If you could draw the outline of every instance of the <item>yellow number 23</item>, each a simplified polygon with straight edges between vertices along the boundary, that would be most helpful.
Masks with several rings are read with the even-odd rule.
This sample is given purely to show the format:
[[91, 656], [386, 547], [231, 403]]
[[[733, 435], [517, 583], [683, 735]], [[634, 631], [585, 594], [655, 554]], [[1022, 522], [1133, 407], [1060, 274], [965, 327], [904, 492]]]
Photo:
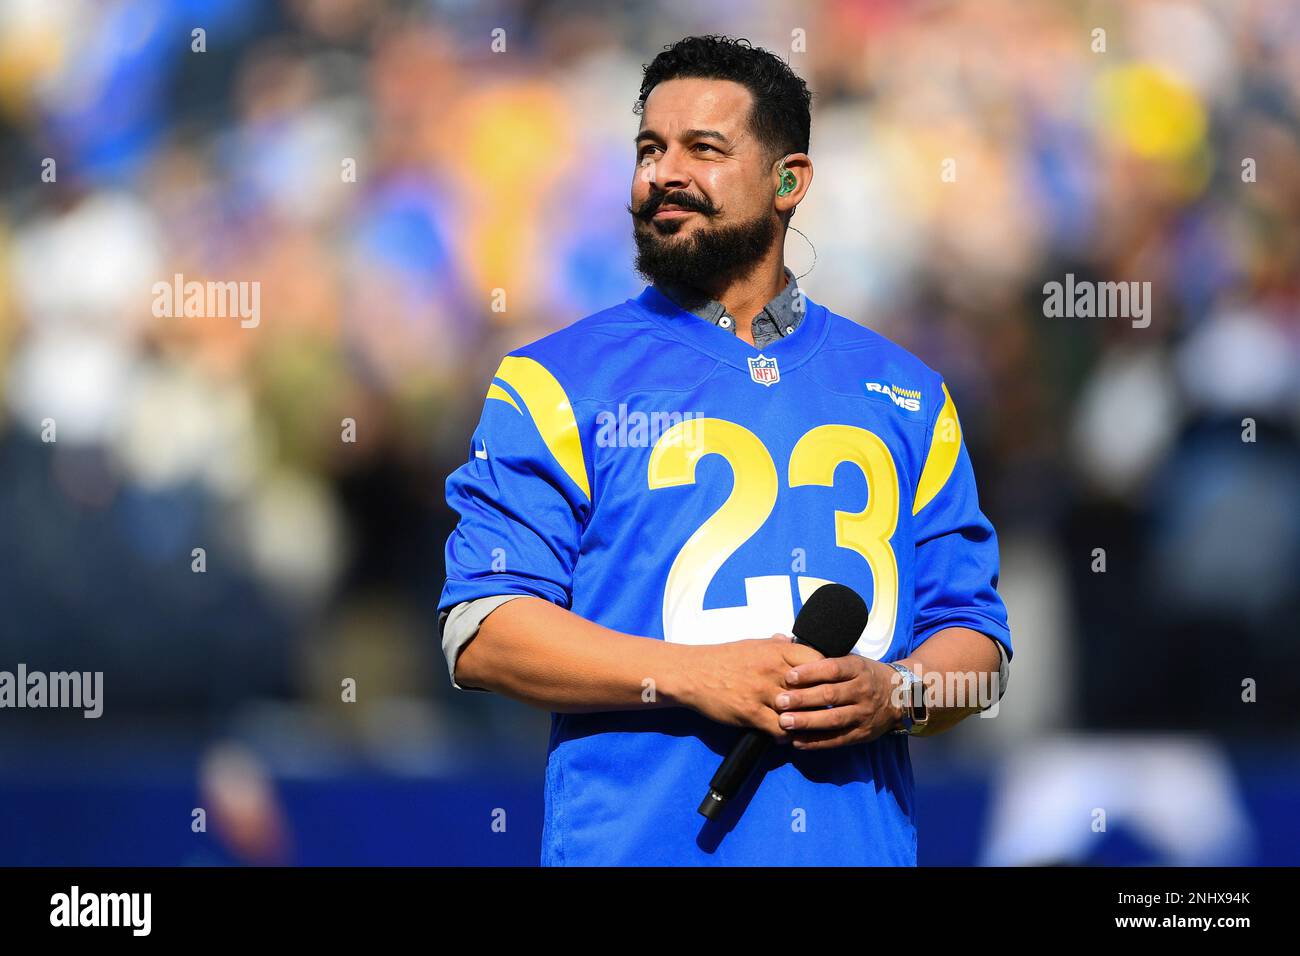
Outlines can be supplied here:
[[[694, 484], [697, 464], [705, 455], [718, 454], [728, 463], [734, 479], [730, 496], [686, 541], [670, 568], [663, 599], [664, 639], [678, 643], [711, 644], [790, 632], [795, 617], [788, 575], [768, 575], [745, 578], [746, 603], [738, 607], [704, 609], [705, 591], [721, 567], [768, 519], [778, 499], [778, 476], [771, 454], [754, 433], [734, 422], [716, 418], [699, 418], [676, 424], [662, 435], [650, 454], [648, 486], [655, 489]], [[847, 461], [859, 467], [867, 482], [869, 502], [861, 512], [834, 511], [836, 546], [855, 552], [867, 562], [874, 583], [870, 618], [853, 651], [876, 660], [888, 649], [894, 631], [899, 595], [898, 563], [889, 542], [897, 526], [900, 495], [896, 465], [884, 441], [870, 430], [843, 424], [825, 424], [805, 432], [791, 452], [787, 480], [790, 488], [812, 485], [832, 487], [837, 466]], [[796, 580], [802, 601], [827, 580], [799, 575]]]

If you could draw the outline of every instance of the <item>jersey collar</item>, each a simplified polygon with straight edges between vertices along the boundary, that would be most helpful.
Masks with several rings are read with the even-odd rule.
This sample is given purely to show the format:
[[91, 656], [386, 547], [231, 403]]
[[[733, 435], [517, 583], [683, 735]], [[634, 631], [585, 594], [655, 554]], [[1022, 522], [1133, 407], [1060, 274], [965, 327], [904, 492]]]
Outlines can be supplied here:
[[699, 316], [680, 307], [652, 285], [647, 285], [637, 297], [628, 301], [637, 305], [666, 330], [672, 338], [696, 348], [750, 375], [749, 359], [758, 357], [777, 358], [782, 373], [792, 370], [805, 361], [821, 346], [829, 328], [826, 310], [805, 295], [801, 298], [805, 307], [804, 320], [789, 334], [759, 349], [749, 344], [734, 333], [702, 320]]

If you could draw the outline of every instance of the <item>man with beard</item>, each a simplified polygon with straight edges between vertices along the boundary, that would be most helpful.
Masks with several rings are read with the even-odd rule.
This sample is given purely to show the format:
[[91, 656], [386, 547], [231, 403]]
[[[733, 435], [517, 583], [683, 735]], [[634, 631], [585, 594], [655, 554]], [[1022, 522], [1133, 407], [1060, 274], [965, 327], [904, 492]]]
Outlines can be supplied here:
[[[454, 687], [497, 692], [551, 711], [542, 858], [544, 865], [915, 865], [916, 835], [909, 735], [938, 733], [999, 699], [1011, 650], [1005, 607], [997, 593], [997, 540], [980, 507], [954, 404], [940, 376], [903, 349], [806, 297], [783, 262], [788, 220], [811, 186], [809, 90], [779, 57], [726, 37], [690, 37], [665, 49], [644, 71], [631, 202], [638, 270], [651, 283], [639, 295], [506, 355], [489, 387], [468, 460], [447, 480], [447, 497], [462, 517], [446, 548], [447, 581], [439, 604], [444, 650]], [[789, 637], [798, 609], [818, 587], [834, 581], [856, 590], [872, 610], [850, 655], [827, 659]], [[757, 728], [776, 739], [742, 792], [713, 820], [696, 814], [699, 797], [743, 728]]]

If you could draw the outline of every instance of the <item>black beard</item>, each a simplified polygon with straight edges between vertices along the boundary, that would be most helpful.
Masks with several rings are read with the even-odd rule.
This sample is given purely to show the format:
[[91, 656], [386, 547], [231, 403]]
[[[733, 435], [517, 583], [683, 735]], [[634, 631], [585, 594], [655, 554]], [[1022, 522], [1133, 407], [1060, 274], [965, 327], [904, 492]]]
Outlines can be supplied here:
[[661, 234], [653, 223], [639, 228], [634, 224], [634, 238], [637, 248], [635, 270], [652, 284], [701, 291], [745, 274], [767, 254], [777, 234], [777, 220], [772, 215], [761, 215], [752, 221], [732, 225], [698, 229], [694, 235], [685, 239], [674, 239], [677, 229], [668, 235]]

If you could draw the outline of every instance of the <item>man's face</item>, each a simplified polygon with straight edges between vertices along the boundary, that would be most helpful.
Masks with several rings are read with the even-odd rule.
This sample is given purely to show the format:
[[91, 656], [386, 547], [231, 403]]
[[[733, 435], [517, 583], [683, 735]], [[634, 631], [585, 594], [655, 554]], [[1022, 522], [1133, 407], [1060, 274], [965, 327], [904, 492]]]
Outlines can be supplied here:
[[632, 184], [630, 208], [638, 251], [637, 268], [650, 282], [706, 288], [749, 269], [766, 254], [777, 237], [780, 223], [773, 206], [773, 157], [748, 128], [753, 98], [743, 85], [730, 81], [683, 77], [658, 84], [647, 97], [636, 142], [637, 164]]

